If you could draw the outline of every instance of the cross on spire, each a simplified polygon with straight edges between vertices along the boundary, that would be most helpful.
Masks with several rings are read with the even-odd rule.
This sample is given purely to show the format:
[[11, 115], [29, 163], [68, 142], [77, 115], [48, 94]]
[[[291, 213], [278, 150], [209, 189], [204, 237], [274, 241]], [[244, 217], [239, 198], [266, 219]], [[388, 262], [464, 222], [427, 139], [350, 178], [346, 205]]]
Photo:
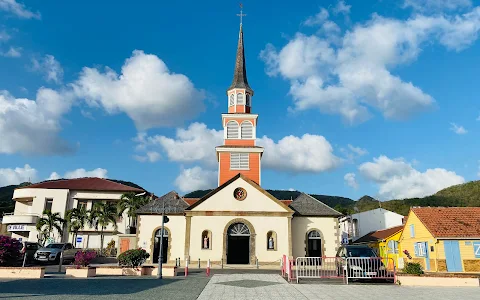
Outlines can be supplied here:
[[236, 15], [240, 17], [240, 25], [242, 25], [243, 17], [247, 15], [245, 14], [243, 14], [243, 5], [244, 4], [240, 3], [240, 14], [238, 14]]

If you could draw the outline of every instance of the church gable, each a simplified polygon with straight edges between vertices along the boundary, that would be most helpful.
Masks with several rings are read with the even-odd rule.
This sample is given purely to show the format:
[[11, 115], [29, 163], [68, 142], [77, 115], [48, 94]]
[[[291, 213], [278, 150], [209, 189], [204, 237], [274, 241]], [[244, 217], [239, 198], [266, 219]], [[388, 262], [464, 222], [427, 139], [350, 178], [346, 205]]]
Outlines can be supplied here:
[[225, 212], [229, 211], [234, 212], [268, 212], [293, 213], [293, 211], [267, 192], [254, 182], [241, 174], [239, 174], [205, 196], [197, 202], [185, 210], [190, 211], [221, 211]]

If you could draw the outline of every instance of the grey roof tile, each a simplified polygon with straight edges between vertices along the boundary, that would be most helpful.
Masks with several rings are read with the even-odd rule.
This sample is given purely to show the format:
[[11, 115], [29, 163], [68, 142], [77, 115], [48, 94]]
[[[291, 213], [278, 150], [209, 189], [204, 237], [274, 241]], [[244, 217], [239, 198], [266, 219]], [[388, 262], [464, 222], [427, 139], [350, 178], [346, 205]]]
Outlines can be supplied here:
[[341, 213], [328, 206], [322, 202], [305, 193], [301, 193], [289, 206], [291, 208], [295, 211], [294, 215], [301, 216], [333, 216], [335, 217], [343, 215]]
[[162, 214], [163, 202], [165, 202], [165, 214], [176, 214], [183, 213], [185, 209], [189, 206], [175, 191], [172, 191], [158, 198], [151, 201], [147, 204], [137, 210], [137, 214]]

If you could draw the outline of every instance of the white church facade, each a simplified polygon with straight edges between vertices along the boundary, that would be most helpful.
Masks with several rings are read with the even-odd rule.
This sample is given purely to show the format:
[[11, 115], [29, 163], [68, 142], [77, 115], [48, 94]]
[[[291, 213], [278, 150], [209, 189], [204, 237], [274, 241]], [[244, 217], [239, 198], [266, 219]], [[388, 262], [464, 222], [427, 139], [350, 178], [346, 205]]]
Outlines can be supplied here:
[[[242, 25], [240, 25], [239, 37], [233, 82], [227, 91], [228, 113], [222, 114], [222, 124], [225, 134], [224, 145], [216, 147], [219, 173], [218, 180], [218, 187], [200, 199], [184, 199], [173, 191], [152, 201], [138, 210], [138, 226], [135, 238], [136, 245], [147, 250], [150, 254], [149, 263], [158, 263], [160, 248], [160, 239], [163, 238], [164, 262], [175, 264], [177, 259], [205, 263], [209, 260], [214, 264], [278, 264], [283, 255], [290, 257], [313, 256], [334, 256], [340, 244], [338, 218], [341, 214], [313, 197], [303, 194], [292, 200], [277, 199], [261, 187], [261, 159], [264, 149], [255, 145], [258, 114], [251, 114], [254, 90], [248, 85], [245, 62]], [[163, 206], [169, 220], [161, 230]]]

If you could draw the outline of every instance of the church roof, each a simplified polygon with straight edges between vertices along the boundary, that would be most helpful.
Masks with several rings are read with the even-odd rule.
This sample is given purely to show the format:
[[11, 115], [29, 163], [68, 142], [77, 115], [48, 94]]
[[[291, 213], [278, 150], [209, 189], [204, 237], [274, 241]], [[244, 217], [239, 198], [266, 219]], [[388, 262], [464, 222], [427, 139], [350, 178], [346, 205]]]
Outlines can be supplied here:
[[234, 76], [231, 84], [228, 90], [235, 89], [233, 88], [238, 88], [247, 89], [253, 96], [253, 91], [250, 87], [248, 83], [247, 76], [245, 58], [244, 51], [243, 32], [243, 28], [240, 24], [239, 38], [237, 48]]
[[162, 214], [163, 206], [163, 202], [165, 202], [165, 214], [169, 215], [170, 214], [183, 214], [184, 210], [189, 206], [174, 190], [164, 195], [151, 201], [142, 207], [137, 210], [137, 214]]
[[323, 216], [338, 217], [342, 215], [341, 213], [328, 206], [322, 202], [311, 196], [302, 192], [289, 206], [291, 208], [295, 211], [294, 215], [305, 216]]

